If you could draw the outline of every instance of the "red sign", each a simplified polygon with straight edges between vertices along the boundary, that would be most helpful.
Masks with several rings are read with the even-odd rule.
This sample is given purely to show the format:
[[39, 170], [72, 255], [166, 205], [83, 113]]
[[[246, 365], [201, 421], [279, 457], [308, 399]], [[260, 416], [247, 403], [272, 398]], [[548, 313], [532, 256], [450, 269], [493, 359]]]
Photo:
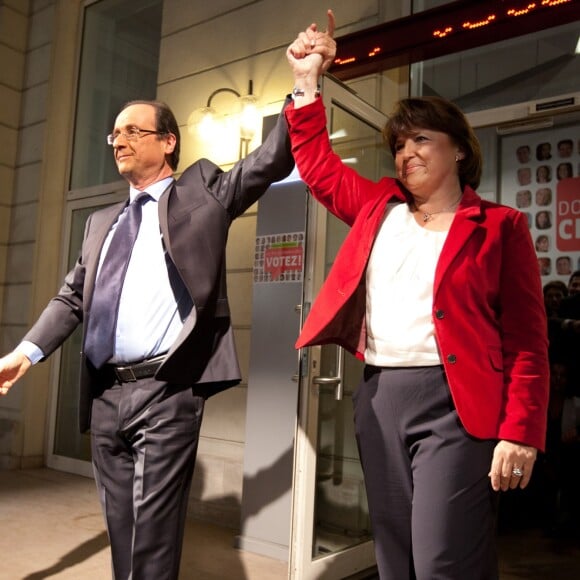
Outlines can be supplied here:
[[264, 260], [264, 268], [265, 272], [270, 274], [272, 280], [276, 280], [283, 274], [287, 272], [296, 271], [301, 272], [303, 259], [303, 246], [279, 246], [270, 247], [265, 249]]
[[580, 177], [566, 178], [558, 182], [557, 189], [557, 205], [556, 214], [557, 236], [557, 249], [560, 251], [580, 251]]

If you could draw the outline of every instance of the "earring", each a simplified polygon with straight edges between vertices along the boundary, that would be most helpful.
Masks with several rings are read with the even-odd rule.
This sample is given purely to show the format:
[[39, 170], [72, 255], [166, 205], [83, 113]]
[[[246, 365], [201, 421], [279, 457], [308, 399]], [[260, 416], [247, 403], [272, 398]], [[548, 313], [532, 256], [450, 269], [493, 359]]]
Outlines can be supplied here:
[[455, 158], [455, 162], [458, 162], [460, 159], [460, 155], [458, 154], [456, 154]]

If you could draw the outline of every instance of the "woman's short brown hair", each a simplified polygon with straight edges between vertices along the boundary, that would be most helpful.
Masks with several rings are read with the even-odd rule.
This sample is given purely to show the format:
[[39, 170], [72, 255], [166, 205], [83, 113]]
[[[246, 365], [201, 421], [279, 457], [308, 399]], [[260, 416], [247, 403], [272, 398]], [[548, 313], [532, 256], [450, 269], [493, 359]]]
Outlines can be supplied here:
[[482, 169], [482, 157], [479, 142], [474, 132], [462, 111], [454, 103], [439, 97], [430, 96], [400, 99], [383, 130], [383, 135], [393, 156], [396, 152], [395, 148], [398, 137], [414, 134], [417, 129], [426, 129], [447, 134], [453, 142], [457, 145], [464, 156], [458, 163], [458, 171], [461, 187], [468, 185], [474, 189], [478, 187], [480, 182]]

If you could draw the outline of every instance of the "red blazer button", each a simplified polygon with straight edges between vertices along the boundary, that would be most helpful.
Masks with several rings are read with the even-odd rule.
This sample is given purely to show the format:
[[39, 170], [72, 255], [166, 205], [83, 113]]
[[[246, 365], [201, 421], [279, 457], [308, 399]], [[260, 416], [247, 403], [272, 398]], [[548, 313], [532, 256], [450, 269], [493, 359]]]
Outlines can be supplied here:
[[455, 354], [449, 354], [447, 357], [447, 361], [451, 364], [455, 364], [457, 359]]

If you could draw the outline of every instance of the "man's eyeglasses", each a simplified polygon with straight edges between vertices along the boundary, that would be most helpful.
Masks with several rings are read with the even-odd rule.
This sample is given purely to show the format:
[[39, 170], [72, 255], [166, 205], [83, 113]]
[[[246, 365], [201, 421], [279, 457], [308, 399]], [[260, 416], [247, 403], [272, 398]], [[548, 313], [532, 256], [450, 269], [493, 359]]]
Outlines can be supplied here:
[[117, 138], [122, 135], [127, 141], [136, 141], [141, 138], [151, 134], [160, 135], [164, 135], [168, 132], [151, 130], [141, 129], [137, 127], [131, 127], [124, 130], [120, 130], [110, 134], [106, 138], [107, 144], [112, 146]]

